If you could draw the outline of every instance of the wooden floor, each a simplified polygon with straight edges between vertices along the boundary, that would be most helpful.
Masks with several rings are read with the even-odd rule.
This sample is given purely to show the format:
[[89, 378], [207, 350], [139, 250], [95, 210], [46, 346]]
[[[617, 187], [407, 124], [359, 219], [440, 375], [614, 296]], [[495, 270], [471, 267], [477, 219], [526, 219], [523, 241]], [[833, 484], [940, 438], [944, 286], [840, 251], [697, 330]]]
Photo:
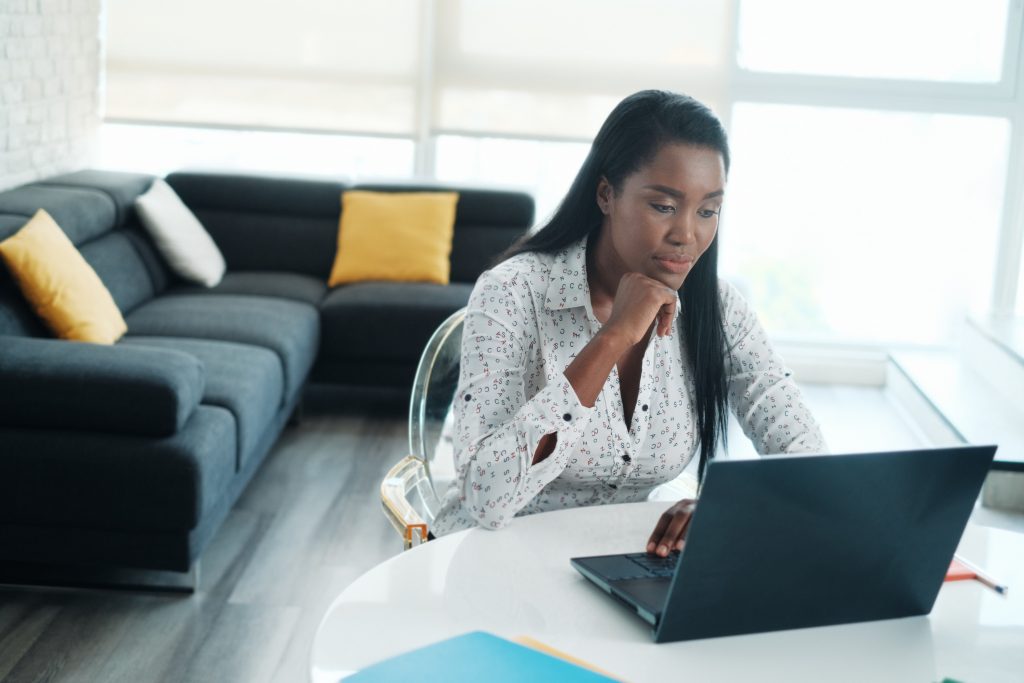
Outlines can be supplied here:
[[[381, 513], [377, 490], [383, 474], [407, 449], [406, 420], [400, 400], [386, 400], [313, 403], [300, 426], [289, 428], [203, 555], [198, 592], [190, 597], [39, 589], [0, 589], [0, 681], [118, 682], [123, 681], [306, 681], [309, 649], [315, 629], [334, 596], [364, 571], [400, 551], [400, 541]], [[807, 386], [805, 393], [835, 453], [877, 446], [909, 447], [919, 442], [912, 429], [902, 422], [880, 390]]]

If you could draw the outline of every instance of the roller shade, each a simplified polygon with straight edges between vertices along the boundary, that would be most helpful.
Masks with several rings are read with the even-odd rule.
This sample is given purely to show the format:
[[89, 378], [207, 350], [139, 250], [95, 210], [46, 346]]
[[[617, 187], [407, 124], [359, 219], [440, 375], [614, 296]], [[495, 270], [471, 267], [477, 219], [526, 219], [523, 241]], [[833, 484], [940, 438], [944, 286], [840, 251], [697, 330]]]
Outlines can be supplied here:
[[286, 3], [263, 0], [179, 0], [171, 3], [155, 0], [108, 0], [106, 11], [106, 119], [240, 126], [274, 127], [410, 135], [415, 129], [421, 5], [417, 0], [296, 0]]
[[107, 6], [106, 118], [110, 119], [238, 126], [275, 127], [416, 136], [419, 131], [469, 133], [589, 140], [615, 103], [634, 90], [655, 87], [691, 93], [720, 111], [726, 100], [731, 2], [698, 0], [640, 0], [628, 4], [613, 0], [296, 0], [288, 3], [236, 0], [161, 2], [154, 0], [109, 0]]

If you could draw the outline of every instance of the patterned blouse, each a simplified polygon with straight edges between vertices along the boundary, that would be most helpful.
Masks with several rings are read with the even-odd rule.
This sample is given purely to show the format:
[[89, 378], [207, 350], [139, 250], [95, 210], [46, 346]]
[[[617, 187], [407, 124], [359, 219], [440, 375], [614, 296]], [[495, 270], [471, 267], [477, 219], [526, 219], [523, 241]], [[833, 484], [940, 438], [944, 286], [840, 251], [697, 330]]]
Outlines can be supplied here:
[[[593, 407], [583, 407], [563, 371], [602, 326], [593, 313], [586, 273], [586, 238], [555, 254], [525, 253], [511, 258], [481, 275], [471, 294], [463, 329], [459, 380], [454, 407], [456, 476], [436, 517], [433, 532], [438, 535], [478, 525], [496, 530], [516, 516], [576, 506], [644, 501], [653, 488], [678, 476], [698, 451], [694, 381], [680, 343], [679, 306], [670, 336], [659, 337], [653, 332], [643, 359], [638, 398], [629, 427], [625, 421], [618, 372], [613, 369]], [[823, 436], [782, 359], [773, 350], [755, 314], [732, 284], [718, 280], [726, 334], [726, 369], [730, 406], [759, 453], [828, 452]], [[542, 436], [557, 431], [556, 448], [544, 461], [530, 464]]]

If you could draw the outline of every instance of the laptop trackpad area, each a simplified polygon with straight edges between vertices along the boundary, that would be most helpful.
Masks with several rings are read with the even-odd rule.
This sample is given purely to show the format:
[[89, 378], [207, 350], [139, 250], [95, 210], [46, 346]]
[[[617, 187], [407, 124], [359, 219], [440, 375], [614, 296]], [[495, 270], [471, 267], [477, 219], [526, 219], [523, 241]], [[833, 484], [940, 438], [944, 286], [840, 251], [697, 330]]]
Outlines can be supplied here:
[[660, 577], [656, 578], [638, 578], [610, 581], [611, 590], [644, 609], [656, 618], [660, 618], [666, 602], [672, 578]]

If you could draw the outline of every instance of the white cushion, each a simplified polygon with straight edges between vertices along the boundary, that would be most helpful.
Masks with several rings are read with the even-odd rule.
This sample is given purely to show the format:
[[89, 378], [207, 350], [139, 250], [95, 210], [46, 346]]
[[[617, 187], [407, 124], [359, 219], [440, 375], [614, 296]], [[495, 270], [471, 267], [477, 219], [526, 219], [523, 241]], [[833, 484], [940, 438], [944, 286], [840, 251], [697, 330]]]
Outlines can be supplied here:
[[135, 206], [142, 224], [150, 235], [172, 270], [183, 278], [212, 288], [221, 281], [226, 269], [224, 258], [213, 240], [200, 222], [165, 181], [157, 178], [148, 191], [136, 199]]

